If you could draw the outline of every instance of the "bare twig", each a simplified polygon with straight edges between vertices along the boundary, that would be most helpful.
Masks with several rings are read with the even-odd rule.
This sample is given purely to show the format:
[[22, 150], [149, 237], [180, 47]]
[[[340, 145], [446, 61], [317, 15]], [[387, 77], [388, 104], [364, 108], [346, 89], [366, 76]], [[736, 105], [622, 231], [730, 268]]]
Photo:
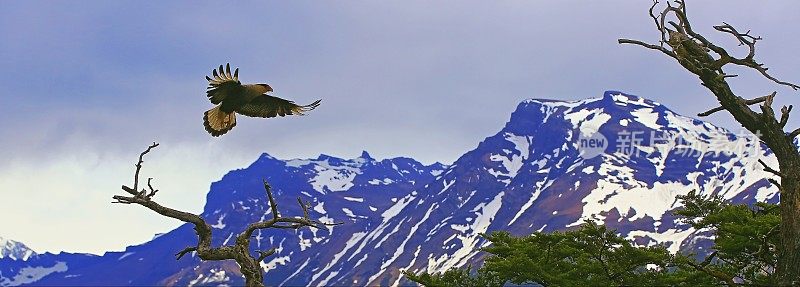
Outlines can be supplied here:
[[780, 177], [783, 177], [783, 174], [780, 172], [768, 166], [763, 160], [759, 159], [758, 161], [762, 166], [764, 171], [772, 173]]
[[175, 254], [176, 256], [176, 260], [180, 259], [181, 258], [186, 254], [190, 252], [197, 251], [197, 247], [195, 246], [191, 247], [188, 247], [179, 252]]
[[154, 178], [148, 178], [147, 184], [150, 191], [145, 198], [150, 199], [159, 191], [158, 189], [154, 189], [152, 185], [151, 184], [151, 180]]
[[[754, 98], [756, 99], [746, 100], [740, 99], [741, 102], [747, 105], [752, 105], [764, 102], [767, 100], [769, 96], [761, 96], [763, 97]], [[701, 117], [705, 117], [717, 112], [727, 109], [721, 106], [720, 106], [711, 109], [705, 112], [699, 113], [698, 116]]]
[[712, 26], [715, 30], [733, 35], [739, 42], [739, 46], [744, 45], [748, 46], [749, 51], [747, 56], [741, 59], [732, 57], [730, 57], [730, 63], [755, 69], [765, 77], [780, 85], [784, 85], [796, 90], [800, 89], [800, 86], [792, 83], [779, 80], [767, 73], [768, 68], [764, 67], [763, 64], [758, 63], [753, 59], [755, 55], [755, 46], [757, 41], [762, 40], [762, 38], [760, 37], [749, 35], [750, 31], [743, 33], [738, 32], [734, 27], [727, 23], [723, 22], [723, 25]]
[[148, 153], [154, 148], [160, 145], [154, 141], [146, 150], [141, 153], [140, 153], [137, 164], [135, 166], [136, 168], [134, 176], [134, 181], [133, 192], [126, 190], [128, 192], [134, 195], [138, 195], [138, 190], [139, 174], [142, 167], [143, 159], [144, 155]]
[[[658, 0], [653, 0], [653, 3], [649, 10], [649, 14], [652, 19], [653, 19], [656, 26], [660, 31], [660, 25], [657, 17], [654, 13], [654, 10], [658, 3], [659, 3]], [[663, 33], [662, 35], [662, 41], [660, 41], [662, 48], [663, 46], [663, 44], [667, 41]]]
[[756, 70], [768, 79], [778, 84], [790, 87], [794, 90], [800, 89], [800, 86], [790, 82], [780, 80], [772, 76], [767, 72], [768, 68], [763, 67], [763, 64], [758, 63], [753, 60], [748, 61], [740, 59], [731, 59], [731, 63], [738, 65], [752, 68]]
[[714, 113], [725, 110], [725, 108], [721, 106], [720, 107], [716, 107], [704, 112], [698, 113], [697, 116], [700, 117], [706, 117]]
[[779, 190], [782, 189], [782, 185], [776, 180], [772, 178], [767, 178], [766, 180], [777, 187]]
[[297, 199], [300, 206], [302, 210], [304, 215], [303, 218], [309, 219], [308, 205], [306, 202], [305, 204], [299, 196]]
[[676, 58], [676, 56], [673, 52], [666, 48], [662, 46], [650, 44], [640, 41], [636, 40], [626, 39], [622, 38], [624, 39], [618, 39], [618, 43], [623, 44], [632, 44], [637, 45], [651, 49], [657, 50], [673, 58]]
[[718, 251], [715, 251], [710, 254], [710, 255], [705, 258], [703, 262], [699, 265], [704, 267], [710, 264], [717, 255], [718, 253]]
[[727, 23], [723, 22], [723, 25], [712, 26], [715, 30], [733, 35], [739, 42], [739, 46], [747, 45], [749, 49], [749, 54], [743, 59], [752, 59], [755, 55], [755, 45], [757, 41], [762, 40], [762, 38], [760, 37], [751, 36], [749, 29], [747, 32], [743, 33], [738, 32], [734, 27]]
[[783, 128], [785, 127], [788, 122], [789, 116], [790, 113], [793, 107], [793, 105], [789, 105], [787, 108], [787, 106], [783, 106], [781, 109], [781, 117], [779, 123], [780, 127]]
[[271, 191], [271, 187], [265, 179], [264, 182], [264, 187], [268, 196], [268, 198], [273, 217], [276, 221], [279, 217], [279, 213], [277, 209], [277, 205], [274, 200], [274, 198]]
[[259, 256], [256, 260], [256, 262], [260, 262], [264, 260], [267, 257], [274, 254], [275, 253], [277, 249], [273, 247], [267, 251], [256, 251], [259, 255]]
[[774, 92], [767, 96], [763, 103], [760, 107], [762, 111], [762, 114], [763, 120], [767, 122], [776, 120], [775, 119], [775, 114], [773, 108], [772, 110], [772, 105], [777, 92]]
[[800, 136], [800, 128], [797, 128], [788, 134], [787, 136], [790, 141], [793, 141], [799, 134]]

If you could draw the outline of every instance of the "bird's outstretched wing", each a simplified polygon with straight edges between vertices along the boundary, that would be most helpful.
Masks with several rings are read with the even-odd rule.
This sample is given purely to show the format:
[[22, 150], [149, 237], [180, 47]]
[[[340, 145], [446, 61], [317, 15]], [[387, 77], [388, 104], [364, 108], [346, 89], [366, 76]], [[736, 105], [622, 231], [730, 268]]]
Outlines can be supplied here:
[[254, 117], [270, 118], [272, 117], [290, 115], [304, 115], [304, 113], [312, 110], [320, 105], [321, 99], [307, 105], [298, 105], [291, 101], [263, 94], [255, 98], [248, 103], [238, 108], [237, 113], [247, 116]]
[[238, 93], [242, 88], [242, 86], [238, 79], [238, 68], [236, 68], [233, 74], [231, 74], [230, 63], [226, 64], [224, 71], [222, 65], [219, 66], [218, 70], [213, 70], [213, 78], [205, 76], [209, 83], [207, 90], [207, 96], [213, 104], [218, 104], [231, 94]]

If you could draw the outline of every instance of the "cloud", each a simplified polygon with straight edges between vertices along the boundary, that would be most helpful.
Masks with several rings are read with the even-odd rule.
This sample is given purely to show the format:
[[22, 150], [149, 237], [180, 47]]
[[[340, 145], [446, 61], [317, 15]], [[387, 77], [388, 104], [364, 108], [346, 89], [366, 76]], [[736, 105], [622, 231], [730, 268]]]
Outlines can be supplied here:
[[[121, 250], [129, 244], [144, 242], [152, 238], [154, 234], [168, 231], [179, 225], [179, 221], [164, 218], [140, 206], [112, 204], [111, 196], [124, 193], [120, 188], [121, 184], [132, 185], [134, 164], [140, 151], [132, 151], [126, 156], [103, 154], [85, 149], [50, 158], [45, 165], [20, 161], [11, 164], [0, 172], [0, 187], [2, 185], [4, 206], [0, 213], [3, 232], [11, 234], [16, 240], [24, 242], [38, 252], [58, 252], [62, 250], [100, 254], [105, 251]], [[222, 175], [234, 167], [244, 167], [258, 156], [226, 152], [216, 144], [197, 145], [160, 146], [146, 157], [141, 178], [154, 177], [153, 183], [160, 191], [156, 196], [159, 203], [178, 209], [191, 212], [200, 212], [211, 182], [221, 179]]]

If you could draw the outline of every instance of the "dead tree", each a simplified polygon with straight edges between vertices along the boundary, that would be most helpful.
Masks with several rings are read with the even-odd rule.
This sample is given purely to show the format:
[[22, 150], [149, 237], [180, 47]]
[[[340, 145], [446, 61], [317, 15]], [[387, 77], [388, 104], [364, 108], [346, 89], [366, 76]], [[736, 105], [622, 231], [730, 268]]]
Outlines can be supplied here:
[[198, 238], [198, 243], [194, 246], [187, 247], [176, 254], [176, 260], [190, 252], [195, 252], [200, 259], [208, 261], [225, 260], [234, 260], [239, 265], [246, 282], [246, 286], [263, 286], [263, 270], [259, 263], [277, 251], [274, 247], [265, 251], [256, 251], [257, 255], [250, 254], [250, 242], [253, 232], [257, 230], [270, 228], [285, 229], [298, 229], [303, 227], [318, 228], [324, 228], [328, 225], [335, 225], [340, 223], [324, 223], [310, 219], [308, 211], [308, 204], [298, 197], [298, 201], [303, 211], [303, 217], [283, 217], [279, 213], [269, 185], [265, 179], [264, 186], [272, 214], [272, 219], [249, 224], [236, 238], [234, 244], [218, 247], [212, 247], [212, 228], [198, 215], [173, 209], [156, 203], [153, 198], [158, 191], [151, 184], [152, 178], [148, 178], [146, 187], [140, 185], [139, 174], [142, 167], [143, 157], [159, 144], [155, 142], [139, 155], [135, 170], [133, 188], [122, 185], [122, 189], [131, 196], [114, 195], [115, 203], [141, 205], [161, 215], [193, 224]]
[[[699, 77], [703, 85], [715, 95], [720, 105], [697, 115], [703, 117], [724, 110], [728, 112], [745, 128], [759, 137], [761, 141], [772, 150], [778, 161], [778, 168], [769, 167], [761, 160], [764, 170], [778, 178], [767, 179], [780, 189], [781, 223], [779, 229], [778, 263], [776, 274], [779, 284], [790, 286], [800, 285], [800, 155], [793, 141], [800, 133], [800, 128], [788, 132], [784, 131], [792, 106], [783, 106], [778, 117], [772, 106], [776, 91], [766, 96], [750, 99], [746, 99], [732, 92], [727, 80], [738, 75], [724, 73], [723, 68], [733, 65], [752, 69], [779, 85], [786, 86], [798, 91], [800, 86], [776, 78], [768, 73], [768, 68], [754, 59], [756, 43], [763, 38], [751, 35], [749, 31], [741, 32], [728, 23], [712, 27], [717, 31], [731, 35], [743, 46], [748, 47], [748, 54], [743, 57], [733, 56], [725, 49], [713, 43], [693, 29], [688, 19], [684, 1], [667, 2], [665, 7], [659, 14], [653, 13], [659, 1], [654, 2], [649, 11], [661, 37], [659, 44], [649, 44], [641, 41], [628, 39], [618, 39], [619, 44], [632, 44], [659, 51], [675, 60], [687, 70]], [[758, 105], [759, 111], [752, 109], [750, 105]]]

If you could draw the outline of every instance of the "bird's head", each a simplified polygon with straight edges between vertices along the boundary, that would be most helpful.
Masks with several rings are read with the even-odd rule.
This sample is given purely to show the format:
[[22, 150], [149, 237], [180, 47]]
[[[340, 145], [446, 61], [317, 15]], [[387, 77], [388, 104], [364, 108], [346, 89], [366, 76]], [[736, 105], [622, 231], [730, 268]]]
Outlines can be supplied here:
[[262, 94], [263, 93], [271, 92], [274, 90], [267, 84], [255, 84], [258, 86], [263, 88]]

